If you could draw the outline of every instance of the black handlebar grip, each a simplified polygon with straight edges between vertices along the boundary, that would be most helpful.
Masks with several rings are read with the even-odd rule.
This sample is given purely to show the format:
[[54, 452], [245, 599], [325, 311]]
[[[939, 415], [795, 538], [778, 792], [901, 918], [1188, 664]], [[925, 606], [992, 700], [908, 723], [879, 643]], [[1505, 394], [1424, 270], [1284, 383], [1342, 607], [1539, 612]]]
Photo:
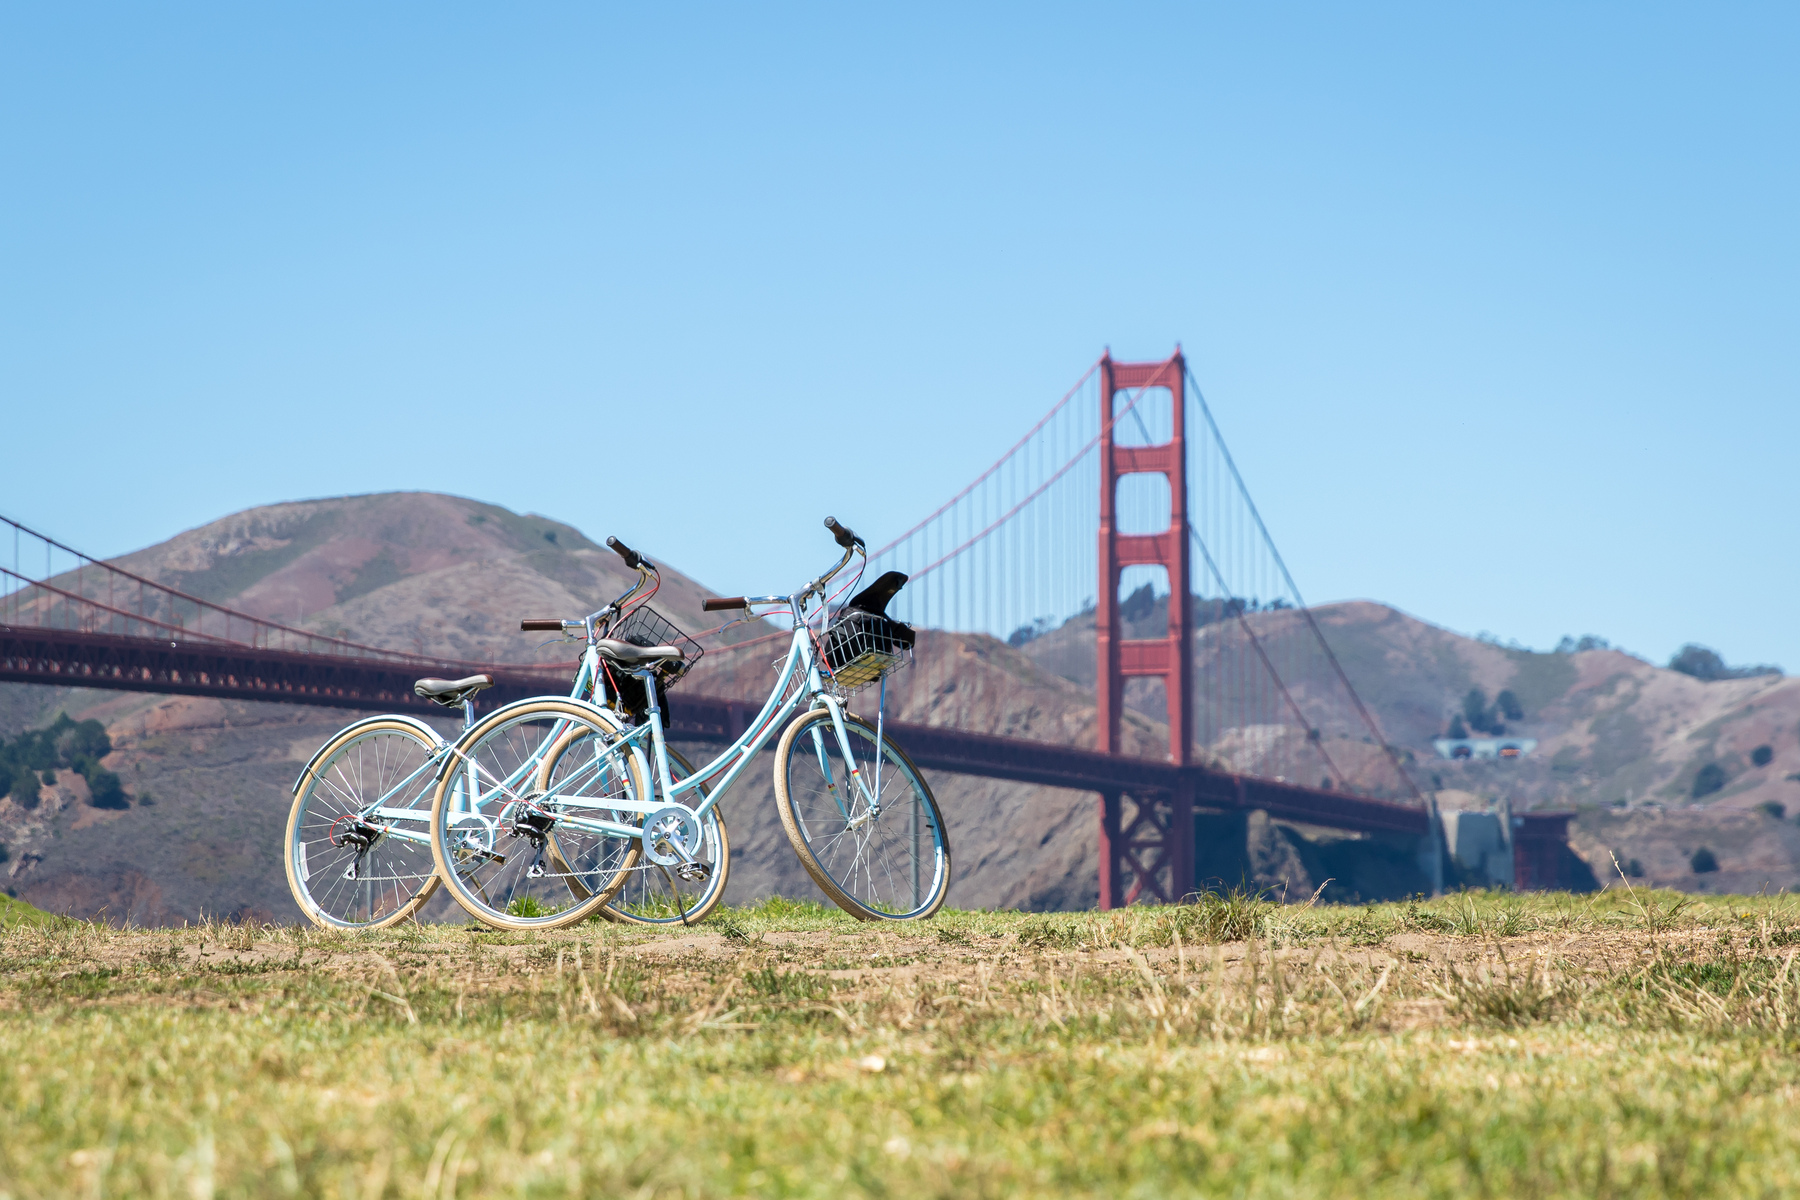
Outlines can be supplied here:
[[748, 605], [744, 597], [723, 597], [712, 599], [708, 599], [703, 602], [703, 611], [724, 611], [748, 608]]
[[824, 522], [825, 527], [833, 533], [836, 543], [841, 547], [849, 550], [852, 546], [865, 547], [865, 542], [847, 527], [842, 525], [833, 517], [828, 516]]
[[638, 554], [615, 537], [609, 536], [605, 543], [611, 548], [624, 560], [628, 567], [635, 569], [647, 568], [651, 565]]
[[520, 625], [521, 631], [550, 631], [561, 632], [564, 627], [563, 621], [559, 619], [522, 619]]

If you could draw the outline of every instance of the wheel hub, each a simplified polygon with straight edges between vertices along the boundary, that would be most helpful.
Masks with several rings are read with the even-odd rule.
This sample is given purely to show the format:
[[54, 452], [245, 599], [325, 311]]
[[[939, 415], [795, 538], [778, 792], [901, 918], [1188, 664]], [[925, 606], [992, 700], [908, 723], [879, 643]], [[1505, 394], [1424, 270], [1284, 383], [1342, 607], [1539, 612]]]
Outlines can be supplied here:
[[348, 847], [354, 849], [360, 858], [385, 832], [384, 828], [370, 823], [359, 818], [348, 822], [344, 829], [334, 831], [330, 838], [332, 845], [339, 847]]
[[534, 807], [534, 801], [543, 793], [534, 793], [521, 799], [514, 808], [507, 826], [509, 834], [515, 838], [522, 837], [535, 849], [540, 849], [545, 845], [548, 835], [556, 822], [555, 816]]

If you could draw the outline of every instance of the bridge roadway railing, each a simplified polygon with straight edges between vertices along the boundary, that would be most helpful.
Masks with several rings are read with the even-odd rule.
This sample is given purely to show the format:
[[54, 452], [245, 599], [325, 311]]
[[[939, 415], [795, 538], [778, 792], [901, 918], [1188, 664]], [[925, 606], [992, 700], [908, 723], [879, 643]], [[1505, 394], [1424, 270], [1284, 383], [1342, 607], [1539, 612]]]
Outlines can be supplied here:
[[[568, 676], [562, 670], [488, 666], [400, 656], [378, 659], [281, 651], [210, 639], [163, 640], [31, 627], [0, 626], [0, 681], [293, 703], [371, 711], [437, 712], [411, 691], [415, 680], [425, 674], [492, 673], [497, 685], [483, 696], [493, 704], [564, 690]], [[1083, 791], [1128, 790], [1139, 793], [1171, 793], [1188, 785], [1196, 805], [1210, 808], [1266, 810], [1274, 817], [1347, 830], [1423, 834], [1429, 826], [1426, 812], [1413, 806], [1313, 789], [1278, 781], [1046, 743], [894, 721], [888, 727], [918, 765], [928, 769]], [[680, 740], [725, 745], [741, 734], [758, 708], [744, 702], [677, 692], [671, 701], [671, 737]]]
[[[367, 711], [441, 712], [411, 691], [415, 680], [425, 674], [492, 673], [497, 683], [483, 697], [495, 705], [566, 689], [567, 669], [486, 666], [396, 655], [363, 658], [270, 649], [205, 638], [164, 640], [0, 624], [0, 681], [304, 704]], [[1032, 741], [894, 721], [888, 726], [917, 765], [932, 770], [1084, 791], [1170, 796], [1184, 791], [1196, 807], [1240, 811], [1259, 809], [1278, 819], [1349, 831], [1429, 836], [1430, 813], [1417, 806], [1309, 788], [1288, 782]], [[723, 745], [742, 735], [758, 706], [741, 701], [678, 692], [672, 699], [672, 739]], [[1570, 813], [1538, 812], [1514, 815], [1518, 886], [1554, 886]]]

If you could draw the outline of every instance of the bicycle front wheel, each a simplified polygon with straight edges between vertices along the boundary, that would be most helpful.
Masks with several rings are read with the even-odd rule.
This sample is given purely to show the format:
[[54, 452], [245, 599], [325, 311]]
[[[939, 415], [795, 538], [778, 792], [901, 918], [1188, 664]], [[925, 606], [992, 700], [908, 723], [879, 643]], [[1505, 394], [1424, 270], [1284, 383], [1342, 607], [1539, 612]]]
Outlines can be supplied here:
[[501, 708], [463, 736], [437, 785], [431, 813], [431, 847], [441, 877], [465, 911], [492, 928], [521, 931], [555, 929], [594, 916], [623, 883], [624, 841], [612, 826], [640, 824], [653, 794], [638, 756], [620, 741], [620, 726], [611, 716], [575, 701], [545, 698]]
[[413, 916], [435, 892], [438, 882], [429, 836], [430, 799], [435, 778], [435, 758], [440, 745], [411, 723], [398, 718], [359, 722], [337, 734], [305, 772], [297, 786], [286, 829], [284, 861], [290, 889], [303, 914], [320, 927], [347, 930], [386, 928]]
[[911, 920], [931, 917], [946, 901], [951, 865], [950, 847], [941, 814], [923, 777], [901, 750], [863, 719], [843, 713], [841, 740], [830, 709], [814, 709], [796, 718], [784, 732], [776, 750], [775, 796], [782, 824], [800, 860], [821, 890], [852, 915], [864, 920]]

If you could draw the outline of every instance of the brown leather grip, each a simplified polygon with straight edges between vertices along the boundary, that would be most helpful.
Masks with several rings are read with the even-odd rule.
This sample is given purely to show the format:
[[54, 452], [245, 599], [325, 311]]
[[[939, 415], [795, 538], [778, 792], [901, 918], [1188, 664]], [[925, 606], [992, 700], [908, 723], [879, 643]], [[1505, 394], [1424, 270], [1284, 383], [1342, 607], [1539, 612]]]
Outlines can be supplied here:
[[744, 597], [723, 597], [703, 601], [703, 611], [722, 611], [747, 608], [747, 603]]
[[559, 619], [522, 619], [520, 625], [521, 631], [550, 631], [561, 632], [563, 628], [563, 622]]

